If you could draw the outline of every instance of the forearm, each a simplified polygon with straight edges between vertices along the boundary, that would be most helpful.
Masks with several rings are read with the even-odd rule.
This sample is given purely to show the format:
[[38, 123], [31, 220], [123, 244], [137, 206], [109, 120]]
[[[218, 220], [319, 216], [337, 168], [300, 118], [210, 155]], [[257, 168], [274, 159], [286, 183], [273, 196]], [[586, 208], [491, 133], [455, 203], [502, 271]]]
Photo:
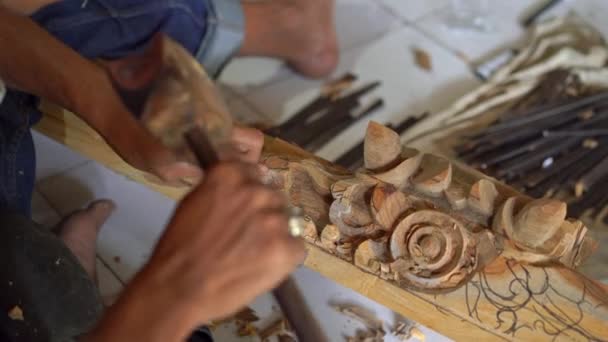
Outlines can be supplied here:
[[117, 302], [108, 309], [96, 328], [80, 341], [85, 342], [124, 341], [170, 342], [175, 341], [185, 341], [194, 328], [202, 322], [193, 318], [196, 309], [191, 303], [184, 302], [185, 295], [178, 294], [171, 288], [174, 284], [166, 283], [156, 283], [153, 274], [150, 280], [150, 272], [144, 269], [143, 274], [139, 274], [125, 290]]
[[4, 7], [0, 6], [0, 62], [0, 77], [11, 87], [40, 96], [79, 114], [90, 124], [104, 133], [108, 118], [100, 112], [101, 107], [105, 108], [120, 107], [120, 99], [116, 96], [109, 99], [107, 95], [113, 93], [111, 82], [102, 68], [92, 62], [87, 60], [57, 40], [28, 18], [18, 15]]

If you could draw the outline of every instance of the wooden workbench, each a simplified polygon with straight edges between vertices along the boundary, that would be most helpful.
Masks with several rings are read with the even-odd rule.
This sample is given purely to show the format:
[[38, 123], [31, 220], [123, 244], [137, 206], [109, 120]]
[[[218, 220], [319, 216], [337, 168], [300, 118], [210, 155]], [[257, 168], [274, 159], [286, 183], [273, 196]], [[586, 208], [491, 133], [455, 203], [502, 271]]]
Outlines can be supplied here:
[[[605, 287], [580, 277], [572, 271], [559, 269], [546, 272], [544, 268], [525, 267], [513, 264], [500, 257], [468, 284], [453, 292], [438, 295], [406, 290], [393, 285], [311, 245], [305, 265], [325, 276], [372, 299], [405, 316], [458, 341], [515, 340], [548, 340], [566, 338], [578, 340], [608, 339], [608, 300], [605, 296]], [[129, 166], [114, 153], [98, 134], [72, 114], [56, 108], [44, 107], [46, 115], [35, 128], [40, 132], [121, 174], [175, 200], [179, 200], [189, 189], [168, 187], [150, 181], [149, 176]], [[511, 293], [512, 299], [503, 298], [503, 292], [492, 294], [495, 286], [509, 289], [517, 286], [521, 279], [533, 277], [543, 272], [547, 276], [525, 285], [522, 293]], [[304, 152], [282, 142], [269, 139], [265, 147], [275, 153], [298, 154]], [[550, 284], [555, 278], [557, 282], [568, 282], [570, 291], [564, 294], [558, 293], [553, 296], [545, 292], [539, 295], [532, 293], [547, 285], [543, 291], [551, 291]], [[563, 318], [544, 317], [544, 310], [553, 304], [569, 320], [564, 324], [557, 322]], [[587, 307], [585, 296], [592, 297], [601, 304], [594, 308]], [[564, 329], [553, 329], [551, 325], [564, 325]], [[584, 296], [581, 300], [574, 298], [579, 292]], [[596, 313], [589, 314], [590, 310], [600, 310]]]

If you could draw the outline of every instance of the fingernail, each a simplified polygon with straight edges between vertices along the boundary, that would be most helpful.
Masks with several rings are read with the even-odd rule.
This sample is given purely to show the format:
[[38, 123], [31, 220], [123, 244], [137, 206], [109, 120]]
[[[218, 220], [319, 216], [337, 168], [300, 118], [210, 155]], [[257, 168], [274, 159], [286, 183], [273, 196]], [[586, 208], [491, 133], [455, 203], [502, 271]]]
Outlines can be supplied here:
[[237, 148], [240, 153], [244, 153], [245, 154], [249, 152], [250, 150], [248, 146], [239, 144], [237, 147]]

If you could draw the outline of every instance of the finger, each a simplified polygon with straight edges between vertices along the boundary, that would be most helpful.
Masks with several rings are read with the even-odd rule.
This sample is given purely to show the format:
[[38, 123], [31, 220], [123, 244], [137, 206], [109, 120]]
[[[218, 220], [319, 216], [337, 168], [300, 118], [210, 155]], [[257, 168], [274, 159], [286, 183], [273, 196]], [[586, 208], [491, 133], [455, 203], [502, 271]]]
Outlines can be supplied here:
[[255, 211], [276, 210], [281, 210], [285, 212], [288, 204], [286, 199], [283, 194], [267, 186], [260, 183], [251, 183], [243, 189], [244, 194], [241, 196], [248, 197], [248, 206], [252, 208]]
[[262, 151], [264, 140], [264, 136], [262, 132], [256, 129], [241, 127], [235, 127], [232, 132], [232, 140], [243, 161], [254, 163], [258, 163]]
[[184, 180], [188, 180], [188, 183], [196, 184], [203, 178], [203, 173], [201, 169], [197, 166], [187, 162], [183, 162], [179, 161], [181, 162], [176, 162], [166, 165], [159, 166], [156, 171], [156, 172], [165, 182], [176, 185], [181, 183]]

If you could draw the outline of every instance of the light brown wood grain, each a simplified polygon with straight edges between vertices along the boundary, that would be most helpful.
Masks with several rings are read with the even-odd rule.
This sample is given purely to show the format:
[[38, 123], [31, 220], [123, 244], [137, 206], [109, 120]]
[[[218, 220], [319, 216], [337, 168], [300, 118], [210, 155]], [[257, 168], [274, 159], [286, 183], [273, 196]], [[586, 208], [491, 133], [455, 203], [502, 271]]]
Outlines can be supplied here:
[[[512, 340], [608, 340], [608, 299], [606, 289], [565, 266], [554, 264], [546, 267], [527, 265], [512, 259], [501, 257], [496, 258], [473, 276], [465, 285], [449, 293], [430, 294], [404, 288], [364, 270], [350, 262], [322, 250], [318, 245], [309, 244], [305, 265], [321, 274], [453, 339], [465, 341]], [[68, 112], [47, 109], [47, 116], [36, 126], [37, 130], [90, 158], [98, 161], [109, 168], [173, 199], [178, 200], [187, 192], [189, 188], [173, 188], [151, 182], [147, 175], [125, 164], [105, 143], [102, 139], [81, 121]], [[293, 159], [313, 160], [321, 166], [338, 174], [345, 170], [312, 156], [300, 149], [277, 139], [267, 138], [265, 147], [266, 153], [288, 156]], [[497, 188], [501, 193], [511, 195], [513, 191], [497, 183]], [[320, 245], [323, 245], [323, 233], [330, 233], [323, 228]], [[453, 175], [457, 176], [461, 171], [457, 169]], [[330, 240], [335, 239], [337, 228], [333, 235]], [[530, 199], [522, 198], [523, 204]], [[386, 265], [381, 263], [381, 268], [386, 269]]]

